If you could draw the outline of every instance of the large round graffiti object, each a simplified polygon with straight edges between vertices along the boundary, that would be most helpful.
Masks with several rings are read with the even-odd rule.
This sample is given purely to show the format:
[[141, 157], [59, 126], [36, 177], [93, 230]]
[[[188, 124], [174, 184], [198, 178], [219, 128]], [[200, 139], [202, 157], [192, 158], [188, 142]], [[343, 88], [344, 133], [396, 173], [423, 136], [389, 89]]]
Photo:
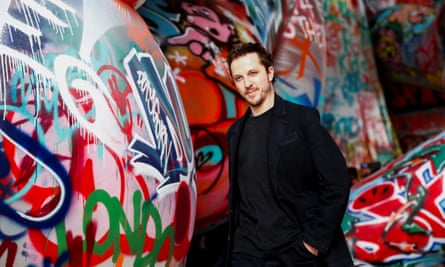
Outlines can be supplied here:
[[191, 135], [177, 87], [171, 69], [144, 22], [134, 9], [138, 1], [43, 1], [33, 2], [17, 0], [2, 5], [2, 36], [0, 46], [0, 266], [183, 266], [193, 233], [196, 208], [196, 175]]
[[443, 266], [445, 259], [443, 250], [445, 237], [444, 190], [445, 178], [445, 132], [442, 132], [381, 169], [353, 187], [349, 204], [344, 221], [346, 236], [349, 242], [352, 253], [357, 264], [372, 264], [382, 266], [395, 266], [390, 264], [398, 264], [397, 266], [426, 266]]

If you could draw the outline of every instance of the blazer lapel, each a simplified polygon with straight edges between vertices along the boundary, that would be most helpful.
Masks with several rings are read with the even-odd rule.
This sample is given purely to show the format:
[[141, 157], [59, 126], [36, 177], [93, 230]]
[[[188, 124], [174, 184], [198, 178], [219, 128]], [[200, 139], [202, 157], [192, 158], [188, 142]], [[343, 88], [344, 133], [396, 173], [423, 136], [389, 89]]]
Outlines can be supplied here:
[[278, 169], [279, 149], [279, 144], [282, 137], [286, 131], [288, 123], [285, 119], [285, 112], [284, 105], [281, 98], [277, 94], [275, 97], [274, 109], [273, 114], [268, 131], [268, 144], [267, 151], [269, 166], [269, 176], [272, 182], [274, 181], [277, 174]]
[[[236, 163], [237, 161], [239, 144], [243, 127], [244, 127], [245, 122], [249, 112], [247, 112], [244, 116], [240, 118], [239, 124], [237, 126], [233, 131], [233, 133], [231, 137], [230, 135], [229, 142], [229, 166], [231, 166], [230, 171], [229, 177], [237, 178], [236, 177], [236, 169], [237, 171]], [[230, 182], [230, 185], [234, 183], [233, 178]]]

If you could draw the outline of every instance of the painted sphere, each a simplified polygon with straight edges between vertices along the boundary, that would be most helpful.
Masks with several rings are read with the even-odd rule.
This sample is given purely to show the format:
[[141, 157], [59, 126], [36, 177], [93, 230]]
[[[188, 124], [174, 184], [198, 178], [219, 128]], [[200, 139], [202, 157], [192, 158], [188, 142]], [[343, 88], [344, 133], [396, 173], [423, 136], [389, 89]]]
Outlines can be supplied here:
[[0, 43], [0, 238], [0, 266], [183, 266], [193, 233], [196, 209], [196, 175], [191, 136], [177, 87], [170, 68], [161, 51], [144, 22], [131, 6], [117, 1], [40, 1], [33, 4], [18, 0], [1, 6], [2, 28]]

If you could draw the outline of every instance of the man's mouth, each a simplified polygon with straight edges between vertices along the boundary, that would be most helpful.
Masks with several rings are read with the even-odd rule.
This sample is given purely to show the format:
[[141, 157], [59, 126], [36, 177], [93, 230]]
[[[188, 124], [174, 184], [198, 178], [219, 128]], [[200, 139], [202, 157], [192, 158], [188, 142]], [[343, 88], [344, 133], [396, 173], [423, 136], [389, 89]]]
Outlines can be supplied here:
[[255, 95], [257, 91], [256, 89], [252, 89], [254, 90], [250, 90], [246, 92], [246, 96], [249, 96], [250, 97]]

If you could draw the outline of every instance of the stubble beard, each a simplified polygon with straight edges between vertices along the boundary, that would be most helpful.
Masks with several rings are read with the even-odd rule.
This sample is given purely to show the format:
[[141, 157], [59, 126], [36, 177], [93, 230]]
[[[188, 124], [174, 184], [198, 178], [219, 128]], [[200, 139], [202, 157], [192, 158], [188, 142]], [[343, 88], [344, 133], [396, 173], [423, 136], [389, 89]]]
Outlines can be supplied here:
[[262, 105], [265, 101], [266, 97], [270, 92], [273, 89], [269, 87], [263, 90], [259, 89], [257, 89], [257, 92], [253, 98], [249, 98], [246, 96], [245, 98], [251, 107], [258, 107]]
[[257, 107], [261, 105], [264, 101], [264, 92], [262, 91], [258, 91], [257, 95], [256, 95], [252, 98], [245, 97], [250, 106], [255, 107]]

